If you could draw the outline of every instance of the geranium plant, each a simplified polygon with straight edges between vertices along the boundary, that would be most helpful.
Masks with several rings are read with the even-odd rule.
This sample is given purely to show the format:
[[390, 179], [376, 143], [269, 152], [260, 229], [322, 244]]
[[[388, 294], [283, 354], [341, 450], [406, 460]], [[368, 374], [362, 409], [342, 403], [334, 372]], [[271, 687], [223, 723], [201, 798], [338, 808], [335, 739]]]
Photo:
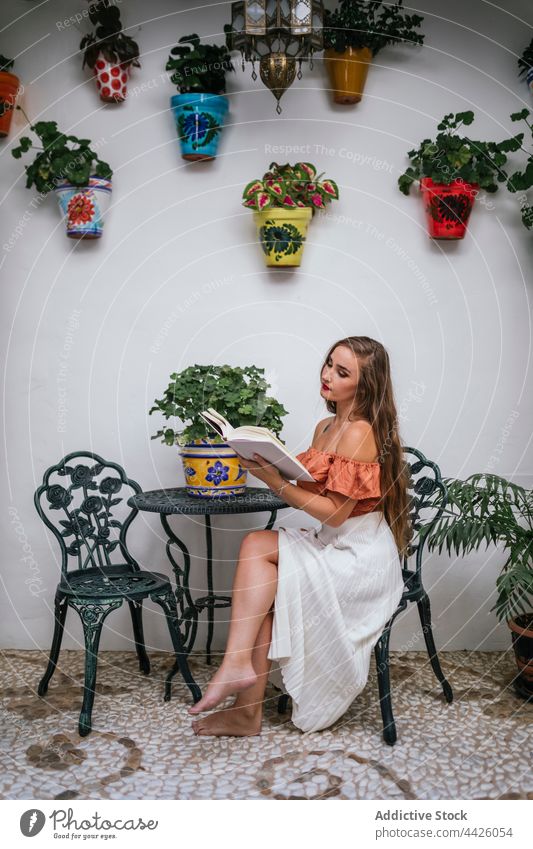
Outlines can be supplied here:
[[518, 61], [519, 72], [518, 75], [520, 77], [527, 75], [530, 70], [533, 70], [533, 38], [529, 45], [525, 49]]
[[398, 179], [399, 190], [408, 195], [414, 182], [429, 176], [435, 183], [448, 184], [456, 180], [461, 180], [465, 183], [476, 184], [490, 193], [496, 192], [498, 188], [497, 182], [505, 182], [506, 176], [503, 167], [507, 160], [506, 152], [519, 150], [524, 133], [500, 142], [475, 140], [468, 136], [460, 135], [457, 131], [463, 126], [471, 125], [475, 117], [472, 110], [455, 114], [447, 114], [438, 125], [439, 132], [434, 140], [428, 138], [423, 140], [417, 149], [410, 150], [407, 154], [412, 164]]
[[[523, 148], [521, 149], [528, 154], [525, 166], [522, 170], [518, 170], [508, 177], [507, 184], [508, 190], [512, 193], [521, 192], [520, 199], [520, 205], [522, 220], [525, 227], [529, 229], [533, 229], [533, 208], [529, 202], [526, 193], [533, 185], [533, 148], [528, 151]], [[533, 137], [533, 124], [528, 120], [530, 115], [530, 110], [526, 108], [519, 112], [511, 114], [510, 118], [514, 121], [524, 121]]]
[[333, 11], [325, 10], [324, 19], [324, 49], [331, 48], [342, 54], [348, 47], [359, 48], [368, 47], [374, 56], [387, 45], [401, 43], [422, 44], [425, 36], [415, 31], [423, 21], [423, 16], [407, 14], [403, 7], [403, 0], [392, 4], [379, 3], [372, 0], [340, 0], [338, 8]]
[[181, 445], [208, 438], [215, 443], [223, 443], [223, 438], [215, 433], [208, 433], [206, 425], [199, 413], [212, 406], [234, 426], [251, 425], [266, 427], [278, 436], [283, 426], [281, 418], [289, 412], [272, 397], [267, 394], [270, 385], [264, 376], [264, 369], [254, 366], [242, 367], [203, 365], [195, 364], [178, 373], [171, 374], [169, 384], [162, 399], [156, 399], [149, 413], [160, 412], [167, 419], [178, 419], [183, 423], [180, 428], [165, 427], [159, 430], [151, 438], [158, 438], [167, 445]]
[[67, 180], [75, 186], [82, 187], [87, 185], [91, 175], [110, 180], [113, 172], [108, 164], [100, 159], [95, 151], [91, 149], [91, 141], [62, 133], [54, 121], [41, 121], [29, 126], [43, 145], [36, 148], [32, 139], [26, 135], [20, 138], [19, 145], [11, 150], [12, 154], [17, 160], [31, 148], [37, 152], [32, 163], [25, 167], [27, 177], [25, 186], [30, 189], [33, 184], [40, 193], [45, 194], [55, 189], [59, 180]]
[[14, 60], [7, 58], [0, 54], [0, 71], [7, 72], [12, 71], [14, 64]]
[[281, 165], [273, 161], [263, 177], [249, 182], [243, 190], [243, 206], [259, 211], [271, 208], [293, 209], [306, 207], [312, 209], [313, 215], [317, 209], [324, 209], [327, 203], [339, 197], [339, 192], [337, 184], [329, 178], [322, 179], [323, 171], [318, 177], [316, 167], [310, 162], [298, 162], [293, 167], [289, 164]]
[[225, 46], [201, 44], [197, 33], [180, 38], [177, 45], [171, 49], [166, 66], [166, 70], [172, 73], [170, 79], [181, 94], [192, 92], [218, 94], [224, 93], [226, 89], [226, 72], [235, 70], [229, 52]]
[[89, 18], [92, 24], [96, 27], [95, 31], [84, 36], [80, 44], [80, 50], [84, 50], [83, 68], [87, 65], [94, 70], [100, 52], [109, 63], [120, 63], [126, 66], [140, 67], [139, 54], [139, 46], [132, 38], [124, 33], [118, 7], [110, 0], [98, 0], [98, 2], [89, 4]]

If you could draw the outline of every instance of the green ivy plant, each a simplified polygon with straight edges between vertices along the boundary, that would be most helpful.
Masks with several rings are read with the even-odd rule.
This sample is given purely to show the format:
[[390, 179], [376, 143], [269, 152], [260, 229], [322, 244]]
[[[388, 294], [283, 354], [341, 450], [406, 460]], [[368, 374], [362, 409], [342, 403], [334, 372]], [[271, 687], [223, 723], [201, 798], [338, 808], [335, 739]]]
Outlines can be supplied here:
[[[507, 188], [511, 193], [522, 192], [520, 199], [520, 206], [523, 225], [528, 229], [533, 229], [533, 208], [529, 202], [525, 193], [533, 186], [533, 146], [529, 152], [523, 148], [521, 149], [528, 154], [525, 166], [522, 170], [518, 170], [508, 177], [507, 184]], [[533, 124], [528, 120], [530, 115], [530, 110], [525, 108], [519, 112], [514, 113], [510, 116], [513, 121], [524, 121], [533, 139]]]
[[107, 163], [99, 159], [97, 153], [91, 149], [90, 139], [80, 139], [73, 135], [67, 135], [58, 130], [57, 123], [52, 121], [41, 122], [29, 126], [41, 142], [42, 147], [35, 147], [32, 139], [27, 136], [21, 137], [18, 146], [12, 149], [12, 154], [17, 160], [31, 148], [37, 152], [33, 162], [25, 168], [27, 178], [25, 187], [30, 188], [34, 185], [41, 194], [45, 194], [55, 189], [58, 181], [66, 178], [75, 186], [82, 187], [87, 185], [91, 176], [107, 179], [111, 179], [113, 171]]
[[497, 580], [498, 598], [493, 608], [499, 620], [508, 620], [523, 615], [533, 622], [533, 492], [494, 474], [483, 473], [472, 475], [464, 481], [453, 479], [444, 479], [448, 492], [448, 503], [441, 517], [429, 533], [427, 543], [429, 550], [446, 548], [449, 553], [466, 554], [480, 546], [484, 540], [487, 549], [489, 544], [503, 543], [507, 559]]
[[324, 19], [324, 49], [332, 48], [341, 54], [348, 48], [369, 48], [374, 56], [387, 45], [402, 43], [422, 44], [425, 36], [415, 31], [423, 21], [423, 16], [406, 14], [403, 5], [403, 0], [388, 4], [367, 0], [340, 0], [338, 8], [333, 11], [325, 10]]
[[461, 126], [472, 124], [475, 114], [471, 111], [447, 114], [438, 125], [439, 132], [434, 140], [428, 138], [423, 140], [418, 148], [407, 152], [412, 164], [398, 179], [399, 190], [408, 195], [414, 182], [428, 176], [436, 183], [448, 184], [456, 180], [461, 180], [466, 183], [477, 183], [481, 188], [490, 193], [496, 192], [498, 188], [497, 182], [503, 182], [508, 178], [503, 168], [507, 160], [506, 153], [520, 149], [523, 133], [500, 142], [474, 140], [457, 132]]
[[95, 65], [100, 51], [109, 63], [118, 63], [128, 66], [140, 67], [139, 56], [139, 46], [131, 37], [124, 34], [118, 7], [110, 0], [98, 0], [98, 2], [89, 4], [89, 19], [96, 28], [94, 32], [87, 34], [81, 41], [79, 50], [84, 50], [83, 68], [87, 65], [92, 69]]
[[14, 60], [7, 58], [0, 54], [0, 72], [10, 72], [14, 65]]
[[197, 33], [180, 38], [178, 44], [171, 49], [165, 69], [172, 72], [171, 81], [178, 89], [179, 93], [206, 93], [218, 95], [226, 91], [226, 72], [235, 70], [229, 53], [225, 46], [211, 45], [202, 45]]
[[528, 71], [533, 68], [533, 38], [529, 45], [525, 49], [522, 55], [518, 60], [518, 64], [519, 70], [518, 76], [522, 77], [527, 74]]
[[243, 205], [258, 211], [271, 208], [287, 208], [310, 207], [314, 214], [317, 209], [324, 209], [329, 201], [339, 198], [339, 190], [337, 184], [331, 179], [322, 179], [323, 173], [317, 176], [317, 168], [310, 162], [298, 162], [293, 167], [289, 164], [281, 165], [273, 161], [263, 177], [249, 182], [243, 190]]
[[281, 417], [288, 414], [283, 405], [267, 394], [270, 385], [264, 377], [264, 369], [254, 366], [242, 367], [203, 365], [195, 364], [178, 373], [171, 374], [169, 384], [162, 399], [156, 399], [149, 413], [161, 412], [166, 419], [180, 419], [183, 427], [176, 429], [169, 427], [160, 429], [150, 438], [155, 439], [160, 437], [162, 442], [168, 445], [184, 445], [198, 439], [209, 439], [216, 443], [224, 442], [218, 433], [209, 432], [199, 413], [212, 407], [226, 417], [232, 426], [249, 425], [266, 427], [278, 436], [283, 426]]

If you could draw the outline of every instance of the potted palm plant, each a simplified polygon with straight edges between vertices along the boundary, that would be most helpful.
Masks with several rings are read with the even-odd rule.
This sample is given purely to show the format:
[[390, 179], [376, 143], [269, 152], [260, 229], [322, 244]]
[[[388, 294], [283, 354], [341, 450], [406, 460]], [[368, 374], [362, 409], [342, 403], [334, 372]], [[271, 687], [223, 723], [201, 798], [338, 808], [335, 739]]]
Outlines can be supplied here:
[[518, 74], [519, 77], [525, 77], [531, 92], [533, 93], [533, 38], [529, 44], [525, 49], [522, 55], [518, 60], [519, 73]]
[[475, 199], [481, 188], [492, 194], [498, 190], [497, 182], [505, 182], [506, 176], [503, 167], [507, 160], [506, 153], [520, 148], [523, 133], [500, 142], [474, 140], [457, 132], [463, 124], [470, 125], [474, 119], [474, 112], [466, 112], [446, 115], [437, 127], [439, 131], [435, 140], [424, 139], [418, 148], [407, 152], [412, 164], [398, 179], [399, 190], [408, 195], [414, 182], [418, 181], [424, 204], [430, 238], [436, 239], [461, 239], [465, 236], [468, 221]]
[[273, 161], [263, 177], [250, 182], [244, 187], [242, 205], [253, 210], [259, 238], [267, 266], [277, 267], [300, 266], [308, 224], [317, 209], [324, 209], [327, 203], [339, 197], [338, 185], [331, 179], [322, 179], [323, 174], [317, 175], [316, 167], [310, 162], [298, 162], [293, 167], [289, 164], [281, 165]]
[[102, 235], [104, 215], [110, 203], [112, 170], [108, 164], [100, 159], [91, 146], [91, 141], [62, 133], [54, 121], [36, 123], [29, 126], [42, 145], [37, 147], [29, 136], [20, 137], [19, 145], [12, 149], [12, 154], [17, 160], [31, 149], [37, 151], [33, 162], [25, 167], [27, 188], [34, 186], [42, 196], [55, 190], [61, 211], [65, 217], [67, 237], [78, 239], [82, 238], [95, 239]]
[[422, 44], [425, 36], [415, 31], [424, 20], [420, 15], [407, 15], [403, 8], [403, 0], [389, 4], [381, 3], [374, 0], [340, 0], [339, 6], [333, 11], [326, 10], [324, 16], [324, 55], [326, 68], [329, 75], [335, 103], [354, 104], [360, 101], [362, 97], [370, 63], [377, 53], [387, 45], [401, 43]]
[[[533, 208], [528, 201], [528, 197], [526, 193], [533, 185], [533, 148], [528, 151], [522, 148], [527, 155], [527, 158], [523, 170], [518, 170], [508, 177], [507, 182], [507, 188], [512, 193], [521, 192], [519, 198], [522, 221], [524, 225], [527, 229], [533, 229]], [[526, 108], [519, 112], [511, 114], [510, 118], [514, 121], [524, 121], [529, 131], [533, 137], [533, 123], [529, 121], [530, 111]]]
[[267, 393], [270, 386], [264, 376], [264, 369], [253, 366], [242, 367], [203, 365], [196, 364], [171, 375], [169, 384], [162, 399], [156, 400], [148, 413], [161, 412], [166, 419], [179, 419], [183, 425], [179, 428], [164, 427], [151, 437], [171, 446], [179, 445], [187, 490], [190, 495], [201, 497], [224, 497], [245, 493], [248, 470], [242, 468], [237, 453], [216, 433], [207, 431], [207, 426], [199, 414], [211, 407], [224, 416], [233, 426], [252, 425], [266, 427], [278, 436], [282, 428], [281, 417], [287, 415], [285, 408]]
[[498, 597], [493, 607], [499, 620], [505, 620], [510, 630], [519, 674], [515, 682], [516, 691], [527, 698], [533, 697], [533, 492], [494, 474], [483, 473], [472, 475], [464, 481], [452, 479], [444, 480], [448, 493], [448, 504], [427, 538], [428, 550], [446, 548], [448, 553], [465, 554], [479, 547], [483, 543], [503, 543], [507, 558], [497, 581]]
[[81, 41], [79, 50], [84, 50], [83, 68], [87, 65], [92, 70], [101, 101], [117, 103], [126, 100], [129, 75], [132, 67], [140, 67], [138, 44], [123, 32], [119, 9], [112, 0], [99, 0], [95, 3], [91, 3], [89, 9], [89, 19], [96, 28], [94, 32], [87, 34]]
[[0, 137], [4, 137], [8, 136], [11, 124], [12, 117], [20, 84], [18, 77], [11, 72], [14, 65], [14, 60], [0, 55]]
[[201, 45], [197, 33], [179, 38], [178, 44], [171, 49], [165, 69], [172, 72], [170, 80], [178, 89], [178, 94], [171, 97], [170, 105], [173, 110], [182, 151], [182, 157], [186, 160], [213, 160], [216, 156], [219, 138], [228, 109], [228, 100], [225, 95], [226, 87], [226, 72], [234, 70], [230, 55], [225, 46], [211, 45]]

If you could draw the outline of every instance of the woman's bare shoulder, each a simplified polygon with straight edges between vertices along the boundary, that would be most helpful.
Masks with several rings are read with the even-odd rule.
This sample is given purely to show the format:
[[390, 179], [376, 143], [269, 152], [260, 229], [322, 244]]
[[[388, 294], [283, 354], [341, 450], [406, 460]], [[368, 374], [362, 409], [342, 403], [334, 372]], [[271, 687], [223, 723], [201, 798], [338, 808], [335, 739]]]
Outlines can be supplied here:
[[316, 426], [313, 436], [312, 443], [313, 447], [316, 447], [315, 444], [320, 435], [324, 432], [327, 424], [333, 422], [336, 416], [330, 416], [319, 421]]
[[337, 448], [337, 453], [362, 462], [376, 462], [378, 451], [374, 435], [373, 429], [370, 423], [364, 420], [359, 420], [351, 423], [339, 441]]

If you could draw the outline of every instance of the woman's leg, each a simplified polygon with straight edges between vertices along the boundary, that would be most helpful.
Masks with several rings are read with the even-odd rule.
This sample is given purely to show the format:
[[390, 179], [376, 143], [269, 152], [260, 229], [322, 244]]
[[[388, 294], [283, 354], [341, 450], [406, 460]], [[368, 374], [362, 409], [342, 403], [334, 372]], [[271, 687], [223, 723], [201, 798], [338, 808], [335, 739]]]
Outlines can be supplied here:
[[273, 604], [277, 589], [278, 535], [276, 531], [256, 531], [248, 534], [242, 542], [233, 585], [232, 598], [232, 613], [226, 650], [221, 666], [209, 683], [205, 694], [199, 702], [189, 709], [189, 713], [194, 715], [213, 708], [228, 696], [256, 685], [258, 681], [258, 674], [254, 668], [252, 656], [262, 624]]
[[255, 684], [239, 693], [234, 703], [230, 708], [214, 712], [205, 717], [192, 722], [192, 726], [196, 734], [202, 736], [252, 736], [260, 733], [262, 720], [264, 695], [272, 662], [267, 657], [271, 641], [273, 613], [269, 612], [265, 617], [261, 626], [252, 655], [252, 663], [258, 679]]

